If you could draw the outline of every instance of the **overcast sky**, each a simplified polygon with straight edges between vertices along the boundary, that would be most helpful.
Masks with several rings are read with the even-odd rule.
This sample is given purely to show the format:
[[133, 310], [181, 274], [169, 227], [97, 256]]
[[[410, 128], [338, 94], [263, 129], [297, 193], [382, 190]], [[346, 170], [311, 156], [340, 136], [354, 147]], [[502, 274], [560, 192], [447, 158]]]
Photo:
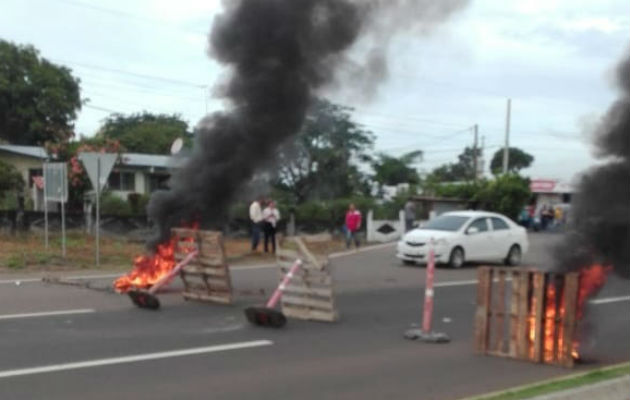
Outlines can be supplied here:
[[[425, 160], [416, 167], [427, 171], [445, 162], [455, 161], [457, 154], [473, 141], [471, 126], [478, 123], [480, 135], [485, 138], [487, 166], [491, 156], [504, 141], [506, 98], [512, 98], [511, 144], [535, 155], [535, 164], [525, 173], [535, 178], [556, 178], [567, 180], [593, 163], [589, 135], [597, 121], [616, 97], [613, 76], [614, 66], [629, 47], [630, 13], [627, 0], [530, 0], [526, 1], [476, 0], [428, 36], [399, 35], [389, 50], [390, 75], [371, 101], [364, 101], [351, 86], [330, 94], [333, 99], [356, 109], [356, 119], [377, 135], [376, 150], [398, 155], [417, 149], [425, 150]], [[227, 73], [207, 56], [207, 35], [214, 17], [221, 9], [221, 0], [165, 0], [3, 0], [0, 15], [0, 38], [22, 44], [33, 44], [47, 59], [70, 67], [81, 80], [82, 97], [88, 99], [76, 123], [76, 132], [88, 136], [94, 135], [103, 119], [112, 112], [129, 113], [143, 111], [177, 113], [194, 126], [206, 112], [220, 109], [222, 104], [212, 98], [212, 86]]]

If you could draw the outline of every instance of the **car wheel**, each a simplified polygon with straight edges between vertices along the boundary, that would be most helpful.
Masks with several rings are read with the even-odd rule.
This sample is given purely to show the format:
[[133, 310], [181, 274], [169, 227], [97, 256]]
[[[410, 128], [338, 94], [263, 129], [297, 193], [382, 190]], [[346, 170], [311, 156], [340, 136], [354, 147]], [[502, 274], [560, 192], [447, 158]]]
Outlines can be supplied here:
[[511, 247], [505, 260], [505, 265], [515, 266], [519, 265], [521, 262], [522, 257], [522, 253], [520, 247], [516, 244]]
[[404, 265], [408, 266], [415, 265], [415, 262], [411, 260], [402, 260], [403, 265]]
[[449, 266], [452, 268], [456, 268], [454, 269], [460, 268], [464, 265], [465, 261], [465, 259], [464, 250], [460, 247], [455, 247], [451, 252], [449, 259]]

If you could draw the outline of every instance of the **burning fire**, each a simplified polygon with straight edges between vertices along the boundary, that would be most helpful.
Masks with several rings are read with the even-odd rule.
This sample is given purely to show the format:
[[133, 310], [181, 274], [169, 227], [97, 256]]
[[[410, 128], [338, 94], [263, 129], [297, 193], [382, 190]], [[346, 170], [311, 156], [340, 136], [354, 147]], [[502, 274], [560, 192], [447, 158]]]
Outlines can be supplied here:
[[[537, 300], [535, 296], [531, 296], [529, 313], [528, 317], [529, 329], [528, 336], [530, 357], [533, 357], [535, 349], [534, 343], [538, 334], [542, 334], [543, 353], [542, 357], [545, 362], [553, 362], [557, 354], [563, 354], [558, 350], [563, 348], [564, 342], [564, 327], [562, 322], [565, 316], [565, 299], [562, 286], [552, 280], [546, 283], [544, 290], [544, 305], [542, 329], [540, 333], [536, 331], [536, 314]], [[613, 268], [596, 264], [580, 270], [579, 279], [579, 285], [577, 297], [577, 321], [583, 319], [586, 301], [600, 289], [606, 282], [607, 275]], [[579, 359], [579, 341], [576, 337], [572, 344], [571, 356], [575, 359]], [[557, 343], [558, 349], [554, 348], [554, 343]]]
[[[595, 264], [585, 268], [580, 271], [578, 295], [577, 308], [577, 317], [578, 321], [584, 317], [585, 305], [588, 298], [594, 295], [603, 287], [606, 282], [607, 276], [612, 270], [613, 266], [604, 266], [600, 264]], [[573, 346], [572, 355], [575, 359], [579, 359], [579, 341], [574, 339]]]
[[[115, 280], [113, 285], [116, 292], [121, 293], [125, 293], [133, 289], [145, 289], [150, 287], [171, 271], [176, 266], [175, 254], [175, 250], [177, 243], [180, 239], [174, 236], [168, 241], [158, 245], [155, 254], [138, 256], [134, 259], [133, 268], [128, 274], [122, 276]], [[187, 241], [194, 241], [193, 237], [181, 239]], [[196, 222], [192, 227], [193, 230], [199, 228]]]

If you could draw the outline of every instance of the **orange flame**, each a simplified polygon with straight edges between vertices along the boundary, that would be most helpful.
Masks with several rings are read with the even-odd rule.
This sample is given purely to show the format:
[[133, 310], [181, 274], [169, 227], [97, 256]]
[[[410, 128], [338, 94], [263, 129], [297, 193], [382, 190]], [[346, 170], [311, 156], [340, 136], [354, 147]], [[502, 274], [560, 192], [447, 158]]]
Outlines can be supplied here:
[[169, 242], [163, 243], [158, 245], [155, 254], [137, 256], [134, 260], [134, 266], [131, 272], [118, 278], [114, 282], [114, 289], [120, 293], [124, 293], [135, 288], [146, 288], [150, 287], [154, 284], [162, 277], [170, 272], [175, 265], [174, 253], [176, 241], [174, 237]]
[[546, 302], [544, 314], [544, 318], [543, 353], [544, 362], [552, 362], [554, 359], [554, 340], [556, 313], [556, 288], [553, 282], [549, 282], [546, 289]]
[[[175, 253], [175, 249], [178, 241], [178, 237], [173, 237], [168, 241], [158, 245], [155, 254], [138, 256], [134, 259], [132, 270], [127, 274], [120, 277], [115, 280], [113, 285], [116, 292], [121, 293], [125, 293], [133, 289], [144, 289], [149, 288], [170, 272], [176, 266]], [[190, 228], [197, 229], [199, 224], [194, 222]], [[194, 237], [181, 239], [187, 241], [194, 241]]]
[[[578, 321], [584, 318], [585, 306], [586, 302], [590, 297], [594, 295], [603, 287], [607, 280], [607, 276], [612, 270], [612, 266], [604, 266], [600, 264], [594, 264], [581, 270], [580, 269], [578, 296], [577, 307], [577, 317]], [[579, 359], [579, 340], [575, 339], [573, 343], [572, 355], [574, 359]]]

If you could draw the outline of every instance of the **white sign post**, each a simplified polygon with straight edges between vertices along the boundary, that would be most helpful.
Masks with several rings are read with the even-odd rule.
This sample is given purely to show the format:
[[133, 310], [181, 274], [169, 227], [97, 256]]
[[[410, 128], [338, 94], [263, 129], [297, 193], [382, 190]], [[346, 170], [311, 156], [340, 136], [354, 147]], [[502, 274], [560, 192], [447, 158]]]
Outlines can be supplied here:
[[96, 225], [95, 229], [96, 243], [96, 267], [100, 266], [100, 197], [101, 191], [105, 186], [112, 169], [118, 157], [118, 154], [106, 153], [84, 152], [78, 155], [79, 160], [81, 160], [85, 168], [91, 183], [96, 193]]
[[67, 173], [66, 163], [62, 162], [51, 163], [45, 162], [43, 167], [44, 183], [44, 198], [45, 220], [45, 236], [46, 250], [49, 246], [48, 233], [48, 207], [47, 203], [50, 201], [55, 202], [59, 202], [61, 206], [62, 244], [62, 255], [65, 259], [66, 253], [65, 203], [67, 203], [68, 196]]

